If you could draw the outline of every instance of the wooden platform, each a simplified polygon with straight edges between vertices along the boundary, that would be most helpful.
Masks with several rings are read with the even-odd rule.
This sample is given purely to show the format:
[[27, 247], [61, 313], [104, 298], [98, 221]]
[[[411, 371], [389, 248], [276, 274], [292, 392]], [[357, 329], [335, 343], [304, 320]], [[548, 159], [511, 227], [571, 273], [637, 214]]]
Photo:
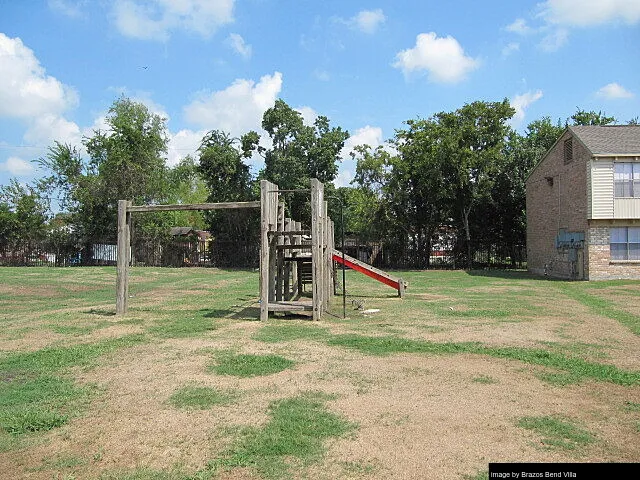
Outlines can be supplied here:
[[306, 300], [290, 301], [286, 301], [272, 302], [268, 304], [268, 311], [273, 312], [281, 312], [304, 311], [312, 311], [313, 307], [311, 299]]

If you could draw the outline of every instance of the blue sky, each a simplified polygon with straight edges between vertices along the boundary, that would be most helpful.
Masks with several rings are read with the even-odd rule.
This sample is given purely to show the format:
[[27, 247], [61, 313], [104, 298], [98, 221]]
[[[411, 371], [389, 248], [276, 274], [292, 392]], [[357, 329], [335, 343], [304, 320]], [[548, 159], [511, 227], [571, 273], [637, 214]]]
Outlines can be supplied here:
[[[6, 184], [12, 176], [26, 183], [42, 174], [31, 161], [43, 155], [55, 139], [80, 146], [82, 137], [103, 126], [104, 116], [112, 102], [121, 94], [145, 103], [151, 110], [167, 117], [170, 140], [168, 163], [172, 165], [195, 150], [204, 132], [217, 128], [238, 136], [251, 129], [260, 131], [261, 114], [279, 97], [301, 112], [308, 122], [320, 113], [351, 133], [337, 183], [344, 186], [351, 178], [355, 167], [348, 156], [349, 147], [365, 142], [374, 146], [388, 139], [406, 120], [456, 109], [473, 100], [495, 101], [509, 98], [518, 111], [512, 125], [522, 130], [528, 122], [546, 115], [564, 120], [577, 109], [601, 110], [623, 122], [640, 115], [640, 0], [442, 1], [193, 0], [0, 0], [0, 184]], [[260, 168], [259, 159], [253, 159], [253, 168]]]

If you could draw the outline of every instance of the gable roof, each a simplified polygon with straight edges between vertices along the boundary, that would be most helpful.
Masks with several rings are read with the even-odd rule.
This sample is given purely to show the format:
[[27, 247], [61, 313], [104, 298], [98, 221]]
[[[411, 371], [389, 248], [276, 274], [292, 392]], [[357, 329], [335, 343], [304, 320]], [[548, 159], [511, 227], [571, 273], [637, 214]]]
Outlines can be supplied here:
[[640, 125], [613, 125], [609, 126], [569, 126], [568, 128], [584, 145], [594, 156], [625, 155], [640, 155]]

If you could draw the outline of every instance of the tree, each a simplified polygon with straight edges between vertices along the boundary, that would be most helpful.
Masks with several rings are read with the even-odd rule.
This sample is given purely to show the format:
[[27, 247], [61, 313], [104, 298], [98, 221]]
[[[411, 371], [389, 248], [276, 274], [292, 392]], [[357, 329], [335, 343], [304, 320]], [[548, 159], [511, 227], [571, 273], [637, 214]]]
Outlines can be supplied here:
[[[249, 167], [243, 160], [251, 155], [251, 145], [257, 144], [257, 134], [251, 132], [240, 140], [240, 149], [235, 145], [239, 142], [227, 134], [217, 130], [212, 130], [205, 135], [198, 150], [199, 165], [198, 170], [202, 176], [208, 190], [208, 202], [217, 202], [247, 201], [255, 198], [252, 187], [252, 179]], [[215, 237], [237, 242], [253, 238], [257, 235], [258, 223], [256, 213], [242, 209], [213, 211], [207, 213], [209, 228]]]
[[22, 250], [25, 261], [46, 237], [49, 204], [37, 187], [28, 185], [22, 185], [15, 180], [11, 180], [11, 183], [0, 190], [0, 247]]
[[[308, 189], [310, 178], [316, 178], [325, 184], [326, 196], [331, 196], [333, 187], [331, 183], [337, 176], [340, 152], [350, 134], [339, 127], [331, 127], [328, 118], [319, 115], [315, 120], [313, 126], [304, 125], [302, 115], [290, 107], [279, 98], [272, 107], [266, 110], [263, 116], [262, 126], [271, 138], [272, 147], [264, 151], [265, 167], [260, 176], [277, 184], [280, 188], [289, 190]], [[308, 196], [301, 193], [290, 193], [285, 195], [292, 219], [306, 218], [310, 215], [309, 200]]]
[[617, 123], [615, 117], [609, 117], [601, 111], [596, 112], [594, 111], [586, 111], [578, 108], [578, 110], [571, 117], [572, 125], [605, 125]]
[[[515, 260], [516, 251], [514, 247], [524, 245], [526, 241], [526, 178], [530, 172], [561, 135], [565, 128], [559, 121], [554, 125], [548, 116], [530, 123], [527, 127], [524, 135], [510, 131], [493, 180], [489, 199], [477, 206], [476, 224], [471, 226], [476, 237], [483, 238], [490, 244], [500, 243], [511, 248], [511, 259]], [[492, 222], [485, 222], [488, 217], [496, 220]]]
[[507, 120], [512, 117], [515, 111], [506, 99], [501, 102], [488, 102], [478, 101], [465, 105], [454, 112], [441, 112], [434, 116], [437, 126], [437, 150], [443, 170], [445, 180], [453, 187], [453, 200], [455, 216], [459, 219], [465, 233], [467, 248], [467, 268], [472, 269], [472, 251], [470, 221], [470, 215], [482, 197], [489, 195], [510, 128], [507, 124]]
[[[117, 200], [128, 199], [137, 204], [158, 203], [167, 197], [166, 169], [164, 155], [167, 149], [167, 139], [164, 119], [148, 110], [143, 104], [121, 97], [114, 102], [105, 119], [108, 129], [104, 131], [95, 131], [93, 135], [83, 141], [89, 157], [86, 161], [76, 147], [55, 142], [45, 157], [38, 160], [40, 164], [51, 171], [51, 175], [40, 182], [48, 187], [50, 191], [57, 190], [62, 197], [62, 204], [72, 215], [74, 224], [87, 246], [96, 241], [114, 241], [116, 232]], [[163, 215], [146, 215], [136, 220], [136, 232], [145, 235], [159, 235], [167, 230]]]
[[[167, 203], [172, 204], [193, 204], [208, 202], [209, 191], [200, 171], [199, 165], [193, 157], [187, 156], [167, 172]], [[198, 211], [176, 211], [171, 213], [171, 223], [176, 226], [189, 226], [198, 229], [206, 229], [206, 223], [202, 212]]]

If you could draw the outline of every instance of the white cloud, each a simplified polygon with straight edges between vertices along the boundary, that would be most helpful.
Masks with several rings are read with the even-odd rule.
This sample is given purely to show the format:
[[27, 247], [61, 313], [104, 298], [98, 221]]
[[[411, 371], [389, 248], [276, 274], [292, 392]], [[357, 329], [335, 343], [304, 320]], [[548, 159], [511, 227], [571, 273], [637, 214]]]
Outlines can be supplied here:
[[549, 52], [554, 52], [560, 49], [566, 42], [568, 38], [568, 31], [565, 29], [558, 29], [545, 36], [541, 41], [539, 45], [544, 51]]
[[144, 40], [158, 40], [163, 41], [168, 39], [172, 31], [182, 30], [208, 38], [221, 26], [233, 22], [233, 9], [235, 0], [116, 0], [113, 6], [113, 14], [116, 27], [123, 35]]
[[271, 75], [264, 75], [258, 83], [251, 80], [237, 79], [226, 89], [207, 94], [200, 94], [198, 98], [184, 108], [185, 117], [191, 123], [207, 130], [219, 129], [229, 133], [233, 136], [239, 136], [250, 130], [259, 130], [264, 111], [274, 105], [282, 86], [282, 75], [279, 71]]
[[235, 33], [231, 33], [228, 37], [226, 42], [231, 48], [244, 58], [247, 59], [251, 57], [252, 53], [252, 49], [251, 45], [246, 44], [242, 36]]
[[338, 174], [333, 183], [337, 188], [344, 187], [349, 187], [351, 182], [354, 178], [355, 175], [353, 171], [348, 169], [341, 169]]
[[86, 0], [48, 0], [48, 4], [51, 9], [71, 18], [77, 18], [83, 16], [83, 7], [87, 4]]
[[609, 99], [616, 99], [633, 98], [635, 95], [631, 92], [627, 90], [622, 86], [614, 82], [615, 83], [610, 83], [604, 86], [597, 91], [597, 95], [604, 98]]
[[76, 123], [67, 120], [60, 116], [52, 114], [46, 114], [33, 119], [24, 135], [24, 139], [31, 144], [42, 145], [47, 145], [51, 144], [55, 141], [59, 141], [63, 143], [68, 143], [74, 145], [80, 145], [82, 138], [80, 129]]
[[392, 66], [401, 69], [406, 76], [415, 71], [428, 71], [430, 81], [441, 83], [456, 83], [461, 81], [472, 71], [478, 68], [480, 64], [479, 60], [466, 56], [463, 49], [456, 39], [450, 36], [438, 38], [435, 32], [418, 34], [415, 47], [400, 52], [396, 55], [397, 60]]
[[521, 18], [519, 18], [505, 28], [507, 31], [521, 35], [527, 35], [533, 33], [534, 29], [528, 26], [526, 20]]
[[317, 69], [313, 71], [313, 76], [317, 79], [321, 81], [325, 82], [330, 80], [330, 75], [327, 71], [319, 69]]
[[516, 111], [514, 116], [510, 122], [514, 125], [519, 125], [524, 119], [526, 114], [526, 110], [529, 106], [543, 97], [543, 93], [540, 89], [534, 92], [530, 91], [520, 95], [517, 95], [510, 99], [510, 104]]
[[296, 112], [297, 110], [302, 116], [304, 125], [312, 126], [319, 114], [312, 108], [307, 106], [305, 106], [295, 108]]
[[505, 58], [515, 52], [519, 51], [520, 47], [520, 44], [516, 42], [512, 42], [508, 44], [502, 49], [502, 54]]
[[368, 125], [358, 129], [346, 140], [345, 144], [340, 153], [342, 161], [340, 166], [338, 175], [334, 182], [337, 187], [348, 186], [353, 179], [356, 168], [356, 162], [350, 156], [351, 151], [358, 145], [368, 145], [373, 149], [383, 144], [383, 132], [381, 128]]
[[55, 78], [46, 74], [45, 70], [40, 64], [33, 51], [24, 45], [20, 38], [10, 38], [0, 32], [0, 85], [0, 117], [27, 119], [33, 118], [43, 114], [60, 114], [66, 110], [75, 106], [78, 101], [77, 93], [71, 88], [65, 85]]
[[13, 156], [8, 158], [4, 163], [0, 163], [0, 171], [5, 171], [12, 175], [19, 176], [27, 176], [32, 174], [35, 170], [34, 166], [29, 162], [22, 159], [18, 157]]
[[[48, 75], [31, 49], [24, 45], [20, 38], [10, 38], [0, 32], [0, 105], [0, 118], [18, 119], [25, 126], [24, 141], [35, 146], [43, 146], [51, 144], [55, 140], [74, 144], [78, 144], [81, 139], [80, 130], [77, 124], [66, 119], [64, 113], [77, 105], [78, 97], [75, 91], [55, 78]], [[19, 157], [12, 157], [4, 164], [6, 169], [16, 170], [27, 168], [15, 159]]]
[[621, 21], [631, 25], [640, 22], [640, 2], [636, 0], [547, 0], [541, 6], [541, 15], [548, 23], [562, 25], [583, 27]]
[[194, 131], [185, 129], [169, 135], [169, 143], [167, 157], [167, 164], [170, 166], [174, 166], [179, 163], [179, 161], [188, 155], [194, 155], [199, 147], [202, 140], [207, 131], [208, 130], [202, 130]]
[[342, 158], [346, 159], [350, 158], [350, 154], [354, 147], [361, 145], [368, 145], [374, 149], [383, 143], [383, 133], [381, 128], [368, 125], [358, 129], [347, 139], [343, 148], [340, 154]]
[[381, 8], [373, 10], [364, 10], [359, 12], [353, 17], [348, 20], [347, 23], [351, 28], [356, 29], [367, 34], [374, 34], [381, 25], [387, 20]]

